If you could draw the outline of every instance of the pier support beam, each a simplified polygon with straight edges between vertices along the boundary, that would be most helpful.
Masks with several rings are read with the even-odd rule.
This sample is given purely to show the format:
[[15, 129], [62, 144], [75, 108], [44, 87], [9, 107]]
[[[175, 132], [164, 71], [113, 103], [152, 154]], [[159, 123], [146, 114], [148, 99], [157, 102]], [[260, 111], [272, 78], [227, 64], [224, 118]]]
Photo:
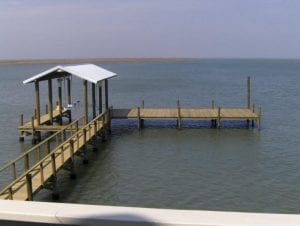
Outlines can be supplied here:
[[84, 123], [87, 124], [88, 122], [88, 91], [87, 93], [88, 87], [87, 80], [84, 80], [83, 83], [83, 111]]
[[49, 113], [50, 123], [53, 124], [53, 102], [52, 87], [52, 80], [50, 79], [48, 79], [48, 105]]

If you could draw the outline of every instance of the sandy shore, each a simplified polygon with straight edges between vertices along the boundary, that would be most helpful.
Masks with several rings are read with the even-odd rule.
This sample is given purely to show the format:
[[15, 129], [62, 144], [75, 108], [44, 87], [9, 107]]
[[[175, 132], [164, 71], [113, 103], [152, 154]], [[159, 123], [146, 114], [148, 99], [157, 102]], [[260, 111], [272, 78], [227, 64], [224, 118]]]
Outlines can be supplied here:
[[87, 58], [83, 59], [27, 59], [21, 60], [23, 59], [15, 60], [0, 60], [0, 65], [9, 64], [77, 64], [92, 63], [96, 64], [115, 63], [133, 63], [154, 62], [171, 62], [185, 60], [190, 60], [193, 58]]

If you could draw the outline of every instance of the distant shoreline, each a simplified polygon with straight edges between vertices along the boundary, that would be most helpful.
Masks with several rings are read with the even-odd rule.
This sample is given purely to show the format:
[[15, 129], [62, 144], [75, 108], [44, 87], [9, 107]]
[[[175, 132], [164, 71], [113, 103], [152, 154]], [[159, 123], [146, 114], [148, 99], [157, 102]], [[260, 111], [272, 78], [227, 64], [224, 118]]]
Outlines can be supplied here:
[[115, 63], [133, 63], [154, 62], [170, 62], [186, 60], [194, 60], [197, 58], [84, 58], [80, 59], [33, 59], [5, 60], [0, 60], [0, 65], [11, 64], [9, 65], [28, 64], [77, 64], [92, 63], [96, 64]]

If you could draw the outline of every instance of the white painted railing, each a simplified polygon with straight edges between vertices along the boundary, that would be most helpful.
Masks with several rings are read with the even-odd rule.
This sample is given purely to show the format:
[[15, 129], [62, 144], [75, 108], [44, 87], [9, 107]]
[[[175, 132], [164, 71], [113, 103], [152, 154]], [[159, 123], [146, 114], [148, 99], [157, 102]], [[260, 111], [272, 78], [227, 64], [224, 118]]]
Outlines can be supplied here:
[[103, 206], [75, 204], [36, 202], [31, 202], [8, 200], [0, 200], [0, 225], [29, 225], [34, 222], [39, 224], [34, 225], [53, 224], [76, 225], [127, 225], [147, 225], [160, 226], [164, 225], [171, 226], [196, 226], [194, 225], [204, 226], [291, 226], [300, 225], [300, 215], [292, 214], [276, 214], [254, 213], [225, 212], [215, 211], [187, 210], [177, 210], [163, 209], [143, 208]]

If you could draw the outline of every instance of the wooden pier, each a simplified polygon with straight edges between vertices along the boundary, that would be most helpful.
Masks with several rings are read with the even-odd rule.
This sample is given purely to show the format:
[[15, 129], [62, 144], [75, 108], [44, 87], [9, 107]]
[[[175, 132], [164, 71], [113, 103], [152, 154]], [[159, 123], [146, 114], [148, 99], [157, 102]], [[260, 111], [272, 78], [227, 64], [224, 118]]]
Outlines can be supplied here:
[[[83, 159], [83, 163], [87, 163], [86, 152], [88, 143], [100, 136], [104, 139], [110, 133], [111, 127], [111, 120], [116, 119], [131, 119], [136, 120], [139, 130], [143, 127], [145, 120], [176, 120], [178, 129], [182, 128], [182, 123], [186, 120], [206, 120], [211, 121], [212, 127], [221, 128], [221, 121], [231, 121], [238, 120], [245, 121], [249, 127], [252, 121], [252, 127], [256, 124], [259, 130], [261, 118], [261, 108], [255, 111], [254, 103], [251, 110], [250, 85], [250, 77], [247, 78], [247, 83], [246, 104], [245, 108], [226, 108], [216, 107], [213, 100], [210, 108], [182, 108], [178, 100], [175, 108], [145, 108], [144, 100], [139, 108], [115, 109], [108, 107], [108, 79], [113, 77], [117, 74], [108, 71], [95, 65], [78, 65], [65, 67], [59, 66], [50, 69], [24, 81], [23, 84], [34, 83], [35, 87], [35, 104], [34, 115], [29, 122], [24, 123], [23, 115], [21, 115], [21, 124], [18, 130], [20, 133], [20, 140], [23, 141], [26, 135], [32, 135], [33, 141], [41, 141], [29, 150], [19, 156], [19, 157], [0, 168], [0, 176], [8, 179], [7, 185], [0, 191], [0, 199], [33, 200], [33, 197], [41, 188], [52, 189], [53, 198], [58, 197], [57, 173], [62, 169], [70, 171], [71, 178], [75, 178], [75, 156], [79, 156]], [[73, 75], [83, 79], [83, 112], [82, 117], [72, 122], [71, 109], [64, 108], [62, 99], [62, 79], [67, 79], [67, 107], [71, 106], [71, 81], [69, 77]], [[39, 82], [48, 81], [48, 106], [44, 115], [41, 115], [40, 108]], [[53, 109], [52, 96], [52, 79], [58, 79], [58, 99], [55, 110]], [[92, 83], [92, 91], [91, 95], [92, 99], [92, 115], [93, 119], [89, 122], [88, 105], [88, 81]], [[51, 135], [42, 141], [41, 140], [41, 132], [51, 132]], [[63, 122], [63, 116], [69, 119], [67, 126]], [[98, 114], [96, 110], [97, 89], [98, 91]], [[104, 91], [104, 99], [101, 92]]]
[[138, 121], [138, 128], [142, 128], [143, 120], [177, 120], [177, 127], [180, 128], [183, 120], [197, 120], [201, 121], [204, 120], [208, 120], [212, 122], [218, 129], [221, 125], [221, 121], [225, 120], [229, 121], [236, 120], [247, 121], [248, 120], [255, 121], [259, 129], [260, 126], [260, 113], [255, 113], [254, 110], [249, 109], [245, 108], [232, 108], [202, 109], [192, 109], [182, 108], [178, 107], [179, 108], [145, 108], [123, 109], [112, 109], [112, 119], [133, 119]]
[[[95, 117], [96, 118], [80, 128], [79, 125], [79, 120], [77, 120], [72, 123], [34, 147], [0, 169], [0, 173], [6, 170], [11, 176], [11, 182], [0, 193], [0, 199], [29, 200], [33, 200], [33, 195], [41, 189], [44, 188], [49, 188], [53, 191], [53, 195], [57, 197], [57, 173], [62, 169], [66, 169], [70, 171], [70, 176], [75, 178], [74, 160], [75, 156], [80, 156], [83, 158], [83, 162], [86, 162], [85, 155], [87, 143], [98, 135], [103, 134], [110, 128], [110, 122], [109, 111], [107, 111]], [[60, 141], [52, 150], [50, 148], [51, 140], [58, 140], [59, 137]], [[42, 149], [43, 144], [46, 146], [46, 153], [43, 154]], [[23, 168], [22, 174], [18, 175], [18, 169]], [[33, 161], [33, 156], [37, 157], [35, 161]], [[68, 137], [66, 131], [70, 131]], [[77, 154], [81, 152], [81, 156]], [[76, 128], [74, 130], [70, 128]]]

